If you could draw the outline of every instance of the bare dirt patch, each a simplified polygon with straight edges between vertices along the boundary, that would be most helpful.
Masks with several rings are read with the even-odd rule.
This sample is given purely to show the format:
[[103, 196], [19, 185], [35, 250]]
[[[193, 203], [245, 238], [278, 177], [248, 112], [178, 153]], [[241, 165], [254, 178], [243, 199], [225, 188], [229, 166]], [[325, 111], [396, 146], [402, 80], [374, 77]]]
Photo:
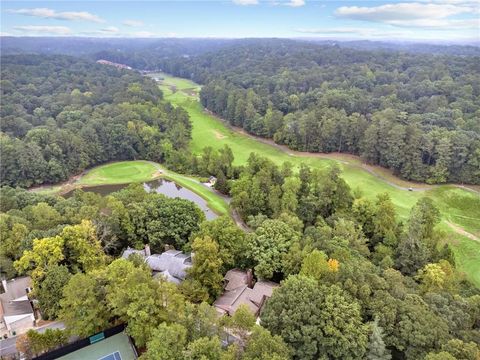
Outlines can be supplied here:
[[223, 134], [216, 130], [213, 130], [214, 134], [215, 134], [215, 138], [220, 140], [225, 138], [228, 136], [223, 135]]
[[198, 90], [194, 88], [190, 88], [188, 89], [182, 89], [182, 93], [183, 92], [189, 96], [191, 97], [195, 97], [195, 99], [198, 95]]

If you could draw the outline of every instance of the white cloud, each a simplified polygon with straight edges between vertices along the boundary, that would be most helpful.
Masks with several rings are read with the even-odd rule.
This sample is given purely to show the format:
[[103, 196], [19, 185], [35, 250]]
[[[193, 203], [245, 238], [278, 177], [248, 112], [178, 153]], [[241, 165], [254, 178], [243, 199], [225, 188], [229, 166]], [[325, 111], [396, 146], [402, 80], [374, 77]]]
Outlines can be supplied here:
[[5, 10], [9, 13], [18, 14], [28, 16], [59, 20], [80, 21], [88, 21], [93, 22], [100, 23], [105, 21], [96, 15], [88, 12], [58, 12], [52, 9], [46, 8], [24, 8], [22, 9], [11, 9]]
[[306, 5], [306, 0], [269, 0], [268, 3], [269, 5], [276, 6], [282, 6], [297, 7], [301, 7], [305, 5]]
[[119, 32], [120, 30], [116, 27], [112, 26], [108, 26], [110, 27], [103, 28], [98, 31], [98, 32], [108, 34], [114, 34]]
[[476, 6], [474, 5], [479, 6], [480, 4], [480, 0], [419, 0], [422, 2], [434, 3], [451, 4], [459, 5]]
[[[455, 4], [451, 3], [420, 3], [416, 2], [387, 4], [371, 7], [344, 6], [339, 8], [335, 11], [335, 16], [350, 19], [384, 23], [395, 26], [404, 27], [435, 28], [447, 28], [443, 30], [479, 27], [479, 20], [471, 19], [463, 20], [449, 19], [449, 17], [461, 14], [471, 14], [478, 12], [478, 8], [472, 5], [472, 0], [465, 2]], [[441, 0], [450, 2], [453, 0]]]
[[136, 20], [132, 20], [131, 19], [123, 21], [123, 25], [125, 25], [131, 27], [135, 27], [142, 26], [144, 25], [143, 21]]
[[135, 37], [143, 38], [152, 37], [157, 37], [159, 36], [155, 33], [147, 31], [137, 31], [139, 32], [135, 32], [131, 34], [130, 35], [130, 36]]
[[90, 31], [83, 31], [79, 33], [79, 35], [84, 36], [89, 36], [110, 37], [117, 37], [122, 35], [122, 34], [118, 28], [113, 26], [110, 26], [96, 30]]
[[399, 37], [411, 35], [412, 31], [397, 31], [381, 30], [372, 28], [350, 27], [335, 27], [333, 28], [317, 28], [319, 29], [311, 28], [304, 28], [296, 29], [295, 31], [300, 33], [309, 34], [313, 34], [317, 35], [322, 36], [351, 35], [350, 37], [383, 37], [388, 36]]
[[92, 31], [84, 31], [77, 34], [79, 36], [93, 37], [114, 38], [112, 37], [119, 38], [151, 38], [170, 37], [174, 37], [177, 35], [173, 33], [169, 33], [161, 34], [157, 33], [148, 31], [129, 31], [125, 32], [113, 26], [109, 26], [104, 28]]
[[251, 5], [257, 5], [259, 3], [258, 0], [232, 0], [234, 4], [239, 5], [244, 5], [242, 6]]
[[480, 28], [480, 21], [477, 19], [465, 19], [461, 20], [453, 19], [414, 19], [416, 20], [398, 21], [390, 21], [389, 24], [400, 27], [410, 27], [429, 28], [437, 30], [452, 30]]
[[340, 34], [345, 33], [363, 33], [363, 32], [372, 30], [374, 29], [362, 28], [345, 28], [341, 27], [343, 28], [317, 28], [319, 29], [311, 28], [303, 28], [297, 29], [294, 31], [302, 33], [321, 34], [327, 34], [336, 33]]
[[417, 3], [397, 3], [393, 4], [389, 4], [373, 7], [344, 6], [339, 8], [335, 11], [335, 15], [342, 17], [358, 20], [362, 20], [378, 22], [385, 22], [406, 21], [420, 19], [442, 19], [454, 15], [471, 12], [472, 9], [470, 7], [447, 4], [435, 4], [431, 3], [427, 4]]
[[39, 34], [47, 34], [64, 35], [68, 35], [72, 33], [71, 29], [67, 27], [63, 26], [44, 26], [30, 25], [27, 25], [23, 26], [14, 26], [13, 29], [17, 31], [19, 31], [23, 33], [34, 34], [34, 35]]
[[292, 7], [300, 7], [305, 5], [305, 0], [291, 0], [285, 5]]

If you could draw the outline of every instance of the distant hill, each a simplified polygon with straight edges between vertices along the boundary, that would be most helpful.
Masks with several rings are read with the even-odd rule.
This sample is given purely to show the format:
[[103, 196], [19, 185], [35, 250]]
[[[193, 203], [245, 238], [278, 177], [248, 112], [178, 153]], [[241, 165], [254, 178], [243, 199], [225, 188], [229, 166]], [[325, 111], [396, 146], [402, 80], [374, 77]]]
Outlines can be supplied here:
[[[214, 51], [231, 45], [268, 40], [271, 39], [233, 39], [179, 38], [98, 38], [76, 37], [16, 37], [2, 36], [0, 40], [0, 47], [2, 54], [34, 53], [43, 54], [61, 54], [79, 56], [90, 55], [104, 51], [127, 55], [148, 53], [152, 53], [163, 57], [183, 55], [190, 56], [201, 54], [210, 51]], [[480, 45], [471, 45], [422, 43], [374, 41], [365, 40], [359, 41], [351, 41], [329, 40], [306, 38], [297, 38], [292, 40], [324, 45], [330, 45], [361, 50], [377, 50], [457, 55], [466, 56], [480, 56]]]

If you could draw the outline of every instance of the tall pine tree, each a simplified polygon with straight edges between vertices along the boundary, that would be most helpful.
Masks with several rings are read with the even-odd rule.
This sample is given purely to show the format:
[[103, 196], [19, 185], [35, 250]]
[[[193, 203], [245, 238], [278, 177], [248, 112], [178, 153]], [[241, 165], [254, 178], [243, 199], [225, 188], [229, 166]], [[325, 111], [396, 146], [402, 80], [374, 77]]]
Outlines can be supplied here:
[[370, 360], [390, 360], [391, 358], [390, 351], [387, 349], [383, 340], [383, 330], [378, 324], [378, 319], [376, 318], [372, 325], [372, 331], [369, 342], [368, 346], [367, 359]]

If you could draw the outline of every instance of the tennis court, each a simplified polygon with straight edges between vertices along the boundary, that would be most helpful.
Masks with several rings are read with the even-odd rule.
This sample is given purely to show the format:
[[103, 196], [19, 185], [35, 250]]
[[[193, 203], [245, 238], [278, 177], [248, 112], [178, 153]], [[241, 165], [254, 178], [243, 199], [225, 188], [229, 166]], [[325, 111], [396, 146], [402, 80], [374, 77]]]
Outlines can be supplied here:
[[98, 360], [122, 360], [120, 353], [117, 351], [113, 353], [103, 357], [100, 359]]
[[100, 339], [94, 343], [88, 346], [59, 358], [62, 360], [135, 360], [136, 358], [134, 350], [132, 348], [127, 335], [123, 333], [123, 332], [104, 339]]

